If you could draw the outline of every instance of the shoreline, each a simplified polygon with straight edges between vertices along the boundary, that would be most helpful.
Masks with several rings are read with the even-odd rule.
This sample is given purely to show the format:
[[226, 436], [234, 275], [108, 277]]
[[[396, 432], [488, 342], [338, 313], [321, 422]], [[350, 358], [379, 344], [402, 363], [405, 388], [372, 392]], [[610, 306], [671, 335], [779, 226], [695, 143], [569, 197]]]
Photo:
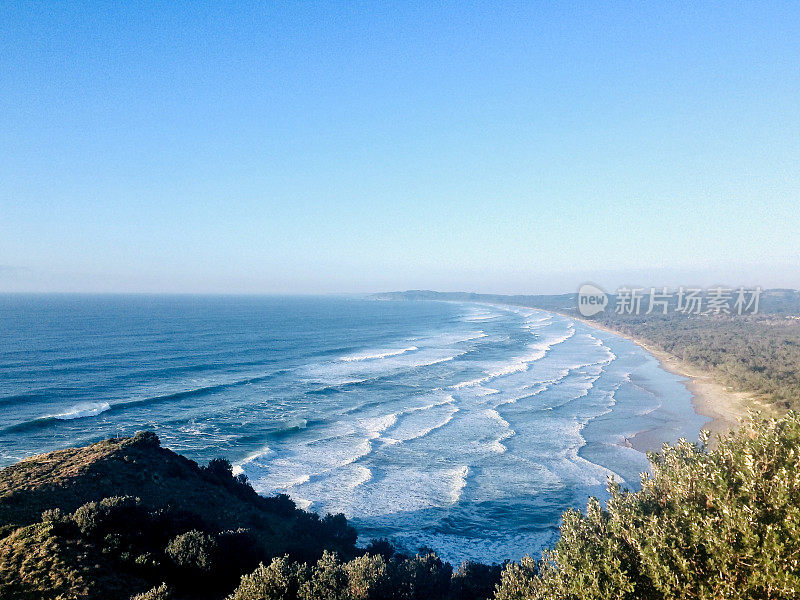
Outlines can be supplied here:
[[[749, 410], [754, 409], [764, 412], [771, 412], [767, 406], [758, 400], [754, 394], [731, 389], [720, 382], [709, 372], [701, 369], [661, 349], [653, 347], [643, 340], [585, 318], [570, 314], [556, 313], [580, 322], [590, 327], [628, 339], [656, 358], [663, 369], [682, 378], [681, 382], [692, 395], [691, 401], [696, 413], [711, 420], [702, 427], [712, 433], [712, 443], [716, 436], [726, 433], [738, 427], [742, 418], [746, 417]], [[655, 436], [658, 430], [644, 430], [624, 439], [624, 444], [642, 453], [660, 449], [661, 443]]]

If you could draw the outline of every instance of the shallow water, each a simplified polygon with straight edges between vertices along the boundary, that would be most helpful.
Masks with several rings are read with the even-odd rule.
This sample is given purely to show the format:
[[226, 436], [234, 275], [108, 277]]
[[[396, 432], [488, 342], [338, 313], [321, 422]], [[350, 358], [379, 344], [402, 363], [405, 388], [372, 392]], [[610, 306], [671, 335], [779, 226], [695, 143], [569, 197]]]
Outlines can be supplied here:
[[634, 488], [647, 464], [645, 456], [619, 443], [637, 431], [656, 429], [664, 441], [696, 437], [705, 419], [693, 413], [690, 394], [676, 376], [661, 369], [656, 359], [631, 342], [564, 317], [532, 309], [467, 303], [381, 302], [345, 298], [293, 297], [3, 296], [0, 307], [0, 466], [29, 455], [147, 429], [158, 432], [163, 444], [202, 463], [216, 456], [227, 456], [261, 493], [286, 492], [302, 505], [323, 512], [345, 512], [366, 539], [387, 536], [410, 549], [431, 545], [450, 561], [518, 559], [553, 542], [562, 510], [583, 506], [590, 495], [602, 496], [609, 475]]

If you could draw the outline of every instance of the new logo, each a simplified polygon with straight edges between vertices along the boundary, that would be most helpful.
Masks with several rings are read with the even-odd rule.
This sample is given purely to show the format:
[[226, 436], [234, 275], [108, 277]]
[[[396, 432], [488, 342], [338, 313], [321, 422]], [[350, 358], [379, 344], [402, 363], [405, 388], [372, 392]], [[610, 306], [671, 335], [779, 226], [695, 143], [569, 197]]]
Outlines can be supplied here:
[[592, 284], [586, 283], [581, 286], [578, 291], [578, 310], [581, 315], [585, 317], [592, 316], [600, 312], [604, 311], [608, 303], [608, 296], [602, 289]]

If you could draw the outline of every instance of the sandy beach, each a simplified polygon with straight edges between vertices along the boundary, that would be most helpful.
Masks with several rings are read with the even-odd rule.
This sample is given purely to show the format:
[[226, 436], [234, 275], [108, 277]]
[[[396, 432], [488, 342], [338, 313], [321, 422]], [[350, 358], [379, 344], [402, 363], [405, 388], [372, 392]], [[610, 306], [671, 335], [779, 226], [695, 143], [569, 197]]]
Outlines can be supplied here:
[[[665, 370], [685, 378], [682, 382], [693, 395], [692, 401], [697, 414], [707, 417], [712, 420], [704, 427], [712, 433], [712, 444], [715, 434], [721, 434], [736, 428], [750, 409], [771, 414], [773, 410], [752, 394], [734, 390], [724, 385], [714, 378], [713, 374], [690, 364], [660, 349], [654, 347], [637, 338], [587, 319], [561, 313], [585, 324], [590, 327], [618, 335], [632, 341], [657, 358]], [[644, 452], [660, 449], [661, 442], [656, 436], [658, 432], [642, 431], [627, 439], [630, 446], [637, 450]]]

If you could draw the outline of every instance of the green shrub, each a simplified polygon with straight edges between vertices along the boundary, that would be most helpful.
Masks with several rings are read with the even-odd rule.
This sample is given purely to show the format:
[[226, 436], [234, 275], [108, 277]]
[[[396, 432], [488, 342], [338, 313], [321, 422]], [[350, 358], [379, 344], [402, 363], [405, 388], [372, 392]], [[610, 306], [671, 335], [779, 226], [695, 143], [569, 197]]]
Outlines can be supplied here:
[[59, 507], [53, 509], [49, 509], [42, 512], [41, 521], [45, 523], [61, 523], [68, 519], [67, 518]]
[[174, 564], [180, 567], [208, 574], [215, 568], [217, 543], [212, 537], [198, 530], [191, 531], [178, 535], [169, 542], [165, 551]]
[[299, 565], [289, 561], [288, 557], [280, 557], [272, 560], [268, 567], [262, 563], [254, 572], [241, 578], [241, 583], [234, 593], [229, 596], [227, 600], [298, 600], [298, 594], [300, 586], [305, 583], [308, 578], [307, 568], [303, 565]]
[[[140, 499], [129, 496], [119, 496], [102, 499], [98, 502], [89, 502], [76, 509], [71, 518], [83, 535], [103, 537], [111, 532], [133, 530], [149, 520], [148, 511], [141, 504]], [[55, 516], [49, 513], [49, 517]]]
[[345, 564], [345, 569], [348, 579], [349, 595], [354, 600], [381, 600], [392, 597], [393, 592], [396, 582], [392, 571], [384, 558], [380, 555], [372, 555], [368, 554], [357, 558]]
[[141, 432], [136, 432], [132, 439], [135, 444], [141, 447], [160, 447], [160, 441], [158, 437], [154, 432], [148, 431], [139, 431]]
[[543, 597], [541, 591], [542, 586], [537, 562], [528, 556], [524, 556], [519, 563], [509, 563], [503, 571], [501, 577], [501, 581], [495, 596], [495, 600], [525, 600]]
[[434, 552], [422, 549], [423, 553], [418, 554], [414, 557], [406, 560], [400, 564], [399, 574], [406, 596], [412, 600], [432, 600], [444, 597], [448, 593], [452, 570], [452, 565], [443, 562]]
[[452, 577], [448, 596], [448, 600], [486, 600], [493, 597], [496, 586], [499, 582], [502, 569], [501, 565], [488, 565], [470, 561], [462, 564]]
[[350, 600], [348, 574], [335, 553], [325, 551], [320, 559], [311, 569], [310, 577], [300, 587], [300, 597], [304, 600]]
[[682, 441], [651, 455], [652, 473], [643, 475], [641, 490], [635, 493], [623, 491], [612, 481], [609, 485], [610, 498], [604, 510], [596, 499], [591, 500], [585, 514], [573, 510], [565, 513], [559, 542], [553, 552], [546, 553], [537, 568], [528, 561], [505, 569], [497, 600], [560, 598], [653, 600], [694, 598], [700, 600], [765, 598], [774, 599], [800, 597], [800, 419], [794, 412], [779, 420], [760, 421], [753, 417], [737, 432], [720, 439], [715, 449]]

